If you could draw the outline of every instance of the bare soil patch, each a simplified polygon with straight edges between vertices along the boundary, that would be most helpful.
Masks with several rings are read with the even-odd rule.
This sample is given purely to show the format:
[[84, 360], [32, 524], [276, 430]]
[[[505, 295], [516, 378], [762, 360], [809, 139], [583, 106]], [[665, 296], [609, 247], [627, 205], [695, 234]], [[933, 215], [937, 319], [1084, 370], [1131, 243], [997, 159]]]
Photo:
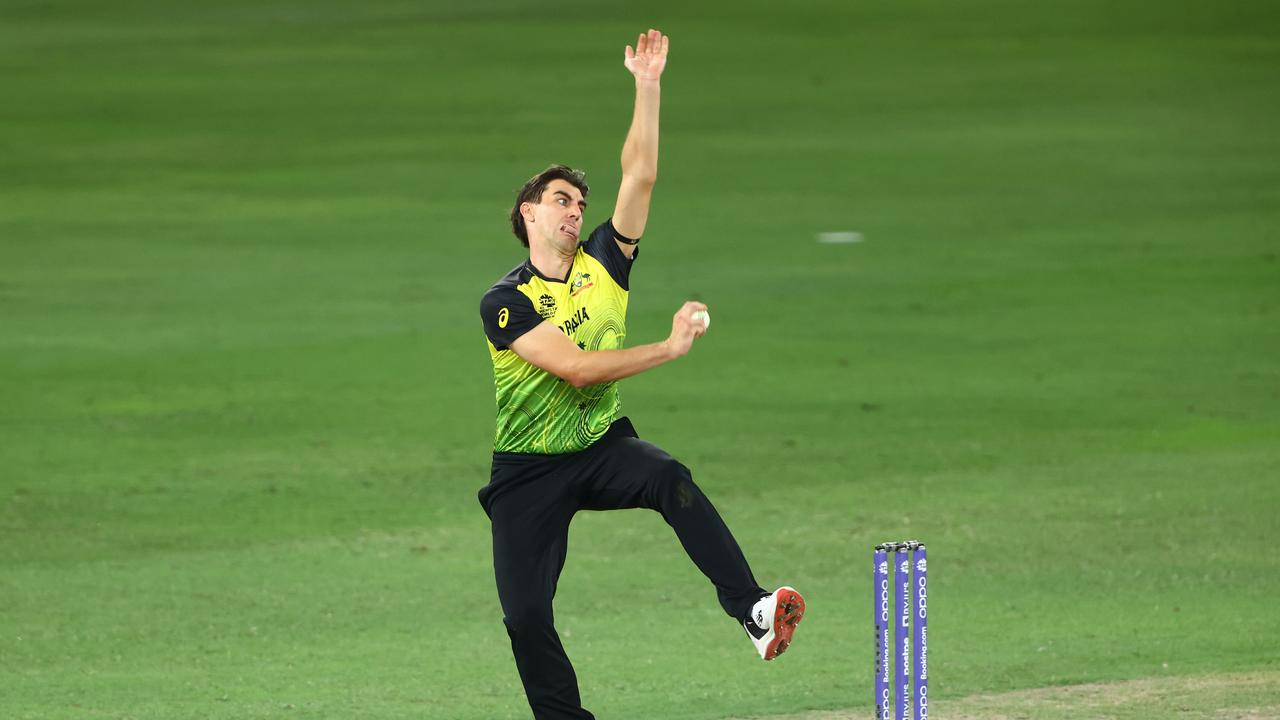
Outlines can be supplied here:
[[[1280, 671], [1260, 671], [1251, 673], [1145, 679], [1121, 682], [1042, 688], [1002, 693], [982, 694], [956, 699], [939, 699], [930, 704], [930, 715], [941, 720], [1280, 720]], [[869, 705], [864, 708], [770, 717], [766, 720], [867, 720], [872, 717]]]

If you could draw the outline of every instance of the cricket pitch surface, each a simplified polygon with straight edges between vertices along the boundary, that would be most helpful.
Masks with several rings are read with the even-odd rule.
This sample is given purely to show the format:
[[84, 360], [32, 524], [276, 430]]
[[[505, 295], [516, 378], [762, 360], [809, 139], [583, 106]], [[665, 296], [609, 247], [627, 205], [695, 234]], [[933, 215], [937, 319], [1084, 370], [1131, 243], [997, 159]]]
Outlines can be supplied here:
[[[1144, 720], [1150, 719], [1203, 720], [1267, 720], [1280, 718], [1280, 671], [1260, 671], [1245, 673], [1144, 679], [1120, 682], [1065, 686], [976, 695], [933, 702], [929, 710], [942, 720]], [[865, 720], [870, 717], [870, 709], [860, 707], [854, 710], [814, 712], [762, 718], [756, 720]]]

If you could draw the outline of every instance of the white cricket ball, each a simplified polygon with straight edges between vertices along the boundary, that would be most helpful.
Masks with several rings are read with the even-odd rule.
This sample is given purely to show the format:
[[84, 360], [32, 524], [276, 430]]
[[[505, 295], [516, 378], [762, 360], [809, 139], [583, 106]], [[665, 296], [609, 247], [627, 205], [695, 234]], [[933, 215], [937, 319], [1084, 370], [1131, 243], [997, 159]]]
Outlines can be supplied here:
[[704, 310], [705, 311], [696, 311], [691, 317], [695, 320], [701, 320], [704, 325], [704, 330], [710, 327], [710, 319], [709, 312]]

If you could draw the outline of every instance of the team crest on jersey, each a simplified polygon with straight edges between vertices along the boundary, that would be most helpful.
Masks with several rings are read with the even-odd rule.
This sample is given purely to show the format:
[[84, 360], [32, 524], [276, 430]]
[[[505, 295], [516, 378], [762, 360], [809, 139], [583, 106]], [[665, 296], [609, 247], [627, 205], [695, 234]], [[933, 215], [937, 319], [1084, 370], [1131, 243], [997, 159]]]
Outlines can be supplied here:
[[575, 275], [571, 285], [571, 296], [575, 296], [584, 289], [590, 288], [594, 285], [590, 273], [580, 272]]
[[545, 319], [550, 319], [556, 314], [556, 305], [555, 298], [548, 294], [542, 294], [539, 299], [539, 303], [538, 311], [539, 315]]

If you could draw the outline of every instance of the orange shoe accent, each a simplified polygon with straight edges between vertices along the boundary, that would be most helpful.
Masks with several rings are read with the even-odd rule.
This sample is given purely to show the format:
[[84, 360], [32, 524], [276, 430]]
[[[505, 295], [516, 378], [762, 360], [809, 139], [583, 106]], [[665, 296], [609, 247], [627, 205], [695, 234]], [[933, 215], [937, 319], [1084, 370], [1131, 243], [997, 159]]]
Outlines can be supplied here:
[[775, 636], [769, 645], [764, 658], [766, 661], [774, 659], [789, 647], [795, 628], [803, 618], [805, 610], [805, 603], [803, 597], [794, 589], [787, 587], [782, 587], [776, 593], [776, 605], [773, 630]]

